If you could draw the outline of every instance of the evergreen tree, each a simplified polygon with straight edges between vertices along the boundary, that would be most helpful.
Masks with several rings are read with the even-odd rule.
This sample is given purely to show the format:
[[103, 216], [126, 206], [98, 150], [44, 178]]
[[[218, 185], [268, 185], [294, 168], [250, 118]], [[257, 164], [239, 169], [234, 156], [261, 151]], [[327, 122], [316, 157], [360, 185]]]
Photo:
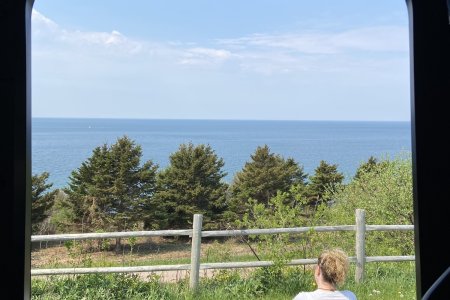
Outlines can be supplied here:
[[362, 174], [376, 170], [376, 169], [378, 162], [376, 158], [372, 156], [370, 156], [367, 162], [365, 162], [361, 164], [360, 165], [356, 171], [355, 176], [354, 174], [354, 179], [356, 179], [360, 178]]
[[277, 154], [271, 153], [268, 145], [259, 146], [251, 156], [251, 160], [246, 163], [241, 171], [236, 173], [230, 188], [230, 211], [229, 218], [235, 218], [241, 216], [246, 211], [249, 206], [249, 200], [251, 199], [261, 204], [267, 205], [270, 199], [276, 195], [277, 191], [284, 192], [288, 192], [293, 185], [302, 186], [307, 175], [303, 172], [303, 168], [295, 160], [291, 158], [286, 159]]
[[31, 192], [32, 204], [31, 218], [32, 228], [32, 233], [34, 234], [38, 233], [41, 224], [49, 215], [51, 209], [54, 203], [54, 198], [57, 191], [47, 191], [52, 187], [53, 183], [47, 183], [49, 176], [49, 172], [43, 172], [41, 175], [32, 175], [32, 188]]
[[322, 160], [319, 165], [315, 170], [314, 175], [309, 177], [309, 181], [307, 189], [307, 195], [309, 199], [310, 204], [314, 205], [319, 203], [325, 200], [329, 200], [328, 195], [332, 194], [342, 184], [344, 177], [343, 173], [338, 172], [336, 164], [329, 164]]
[[[141, 167], [142, 149], [126, 136], [118, 139], [116, 143], [110, 146], [106, 144], [94, 149], [91, 157], [86, 160], [79, 168], [71, 173], [69, 187], [65, 191], [68, 195], [68, 200], [77, 223], [83, 226], [82, 231], [90, 231], [100, 229], [110, 231], [118, 231], [129, 230], [139, 223], [145, 222], [153, 224], [158, 211], [158, 206], [153, 201], [152, 197], [155, 192], [156, 184], [156, 174], [158, 166], [147, 160]], [[120, 248], [120, 240], [115, 244]]]
[[193, 214], [199, 213], [203, 215], [203, 221], [205, 228], [215, 228], [220, 227], [221, 215], [225, 208], [225, 193], [228, 185], [221, 180], [227, 175], [222, 170], [224, 163], [223, 159], [218, 157], [210, 146], [202, 144], [195, 146], [191, 143], [180, 145], [178, 150], [170, 156], [170, 163], [168, 167], [159, 173], [157, 178], [158, 186], [158, 191], [156, 195], [156, 199], [165, 205], [168, 213], [168, 226], [171, 228], [188, 228], [192, 222]]

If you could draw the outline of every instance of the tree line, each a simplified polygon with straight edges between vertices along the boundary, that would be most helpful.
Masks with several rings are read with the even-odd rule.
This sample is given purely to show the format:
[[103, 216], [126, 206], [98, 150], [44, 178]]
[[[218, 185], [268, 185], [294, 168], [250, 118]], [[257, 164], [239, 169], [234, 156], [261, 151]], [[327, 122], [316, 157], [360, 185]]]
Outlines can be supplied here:
[[[333, 193], [343, 187], [344, 175], [338, 171], [338, 166], [322, 160], [311, 176], [305, 173], [302, 165], [293, 159], [284, 157], [271, 151], [267, 145], [258, 146], [240, 171], [235, 174], [230, 184], [225, 182], [224, 162], [209, 145], [188, 143], [180, 145], [177, 151], [170, 155], [168, 167], [161, 169], [151, 160], [142, 162], [142, 147], [125, 135], [111, 145], [104, 144], [94, 149], [91, 156], [70, 174], [68, 187], [51, 191], [52, 184], [48, 183], [49, 173], [45, 172], [32, 176], [32, 234], [48, 233], [142, 230], [191, 228], [192, 214], [199, 213], [204, 215], [204, 229], [229, 229], [237, 226], [244, 216], [248, 216], [255, 204], [268, 208], [272, 198], [283, 193], [283, 203], [302, 212], [303, 217], [309, 217], [322, 203], [333, 203]], [[361, 164], [356, 173], [355, 179], [374, 168], [379, 164], [372, 156], [367, 162]]]

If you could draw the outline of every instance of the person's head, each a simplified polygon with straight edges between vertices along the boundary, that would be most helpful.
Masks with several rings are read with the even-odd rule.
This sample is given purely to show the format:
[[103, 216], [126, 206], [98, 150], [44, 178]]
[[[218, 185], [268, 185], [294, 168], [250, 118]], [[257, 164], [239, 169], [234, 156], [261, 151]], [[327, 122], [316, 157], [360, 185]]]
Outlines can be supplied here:
[[340, 286], [345, 282], [347, 274], [349, 267], [349, 262], [347, 254], [343, 250], [339, 249], [333, 249], [324, 251], [319, 257], [318, 260], [317, 268], [315, 273], [316, 281], [320, 279], [335, 286]]

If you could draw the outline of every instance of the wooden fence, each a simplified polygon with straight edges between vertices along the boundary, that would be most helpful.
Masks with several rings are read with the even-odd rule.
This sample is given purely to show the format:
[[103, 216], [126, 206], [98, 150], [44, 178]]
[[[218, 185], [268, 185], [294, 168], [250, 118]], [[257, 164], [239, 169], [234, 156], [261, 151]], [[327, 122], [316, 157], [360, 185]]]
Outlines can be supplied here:
[[[328, 226], [284, 228], [258, 229], [232, 230], [202, 231], [202, 215], [196, 214], [193, 219], [193, 229], [177, 230], [143, 231], [73, 234], [43, 235], [36, 235], [31, 237], [31, 242], [56, 241], [120, 238], [164, 236], [190, 236], [192, 241], [190, 264], [125, 267], [66, 268], [50, 269], [31, 269], [31, 275], [56, 275], [102, 273], [127, 273], [184, 270], [190, 272], [190, 286], [193, 290], [198, 286], [200, 270], [262, 267], [271, 266], [275, 262], [269, 261], [214, 263], [200, 263], [201, 237], [232, 237], [250, 235], [256, 235], [290, 233], [306, 233], [311, 231], [320, 232], [355, 231], [355, 256], [349, 258], [351, 262], [356, 264], [355, 279], [359, 284], [364, 278], [365, 264], [371, 262], [389, 262], [414, 261], [416, 256], [365, 256], [365, 235], [367, 231], [414, 231], [414, 225], [365, 225], [365, 211], [357, 208], [355, 225]], [[286, 265], [308, 265], [317, 263], [317, 257], [308, 259], [298, 259], [292, 260]]]

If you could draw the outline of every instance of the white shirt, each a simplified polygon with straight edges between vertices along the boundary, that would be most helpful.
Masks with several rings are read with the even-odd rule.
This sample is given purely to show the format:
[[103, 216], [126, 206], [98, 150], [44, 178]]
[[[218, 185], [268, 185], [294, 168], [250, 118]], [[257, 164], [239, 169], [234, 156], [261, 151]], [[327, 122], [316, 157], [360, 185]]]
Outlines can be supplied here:
[[330, 291], [317, 289], [317, 290], [310, 292], [301, 292], [294, 297], [293, 300], [357, 300], [356, 295], [352, 292], [347, 290], [341, 291]]

